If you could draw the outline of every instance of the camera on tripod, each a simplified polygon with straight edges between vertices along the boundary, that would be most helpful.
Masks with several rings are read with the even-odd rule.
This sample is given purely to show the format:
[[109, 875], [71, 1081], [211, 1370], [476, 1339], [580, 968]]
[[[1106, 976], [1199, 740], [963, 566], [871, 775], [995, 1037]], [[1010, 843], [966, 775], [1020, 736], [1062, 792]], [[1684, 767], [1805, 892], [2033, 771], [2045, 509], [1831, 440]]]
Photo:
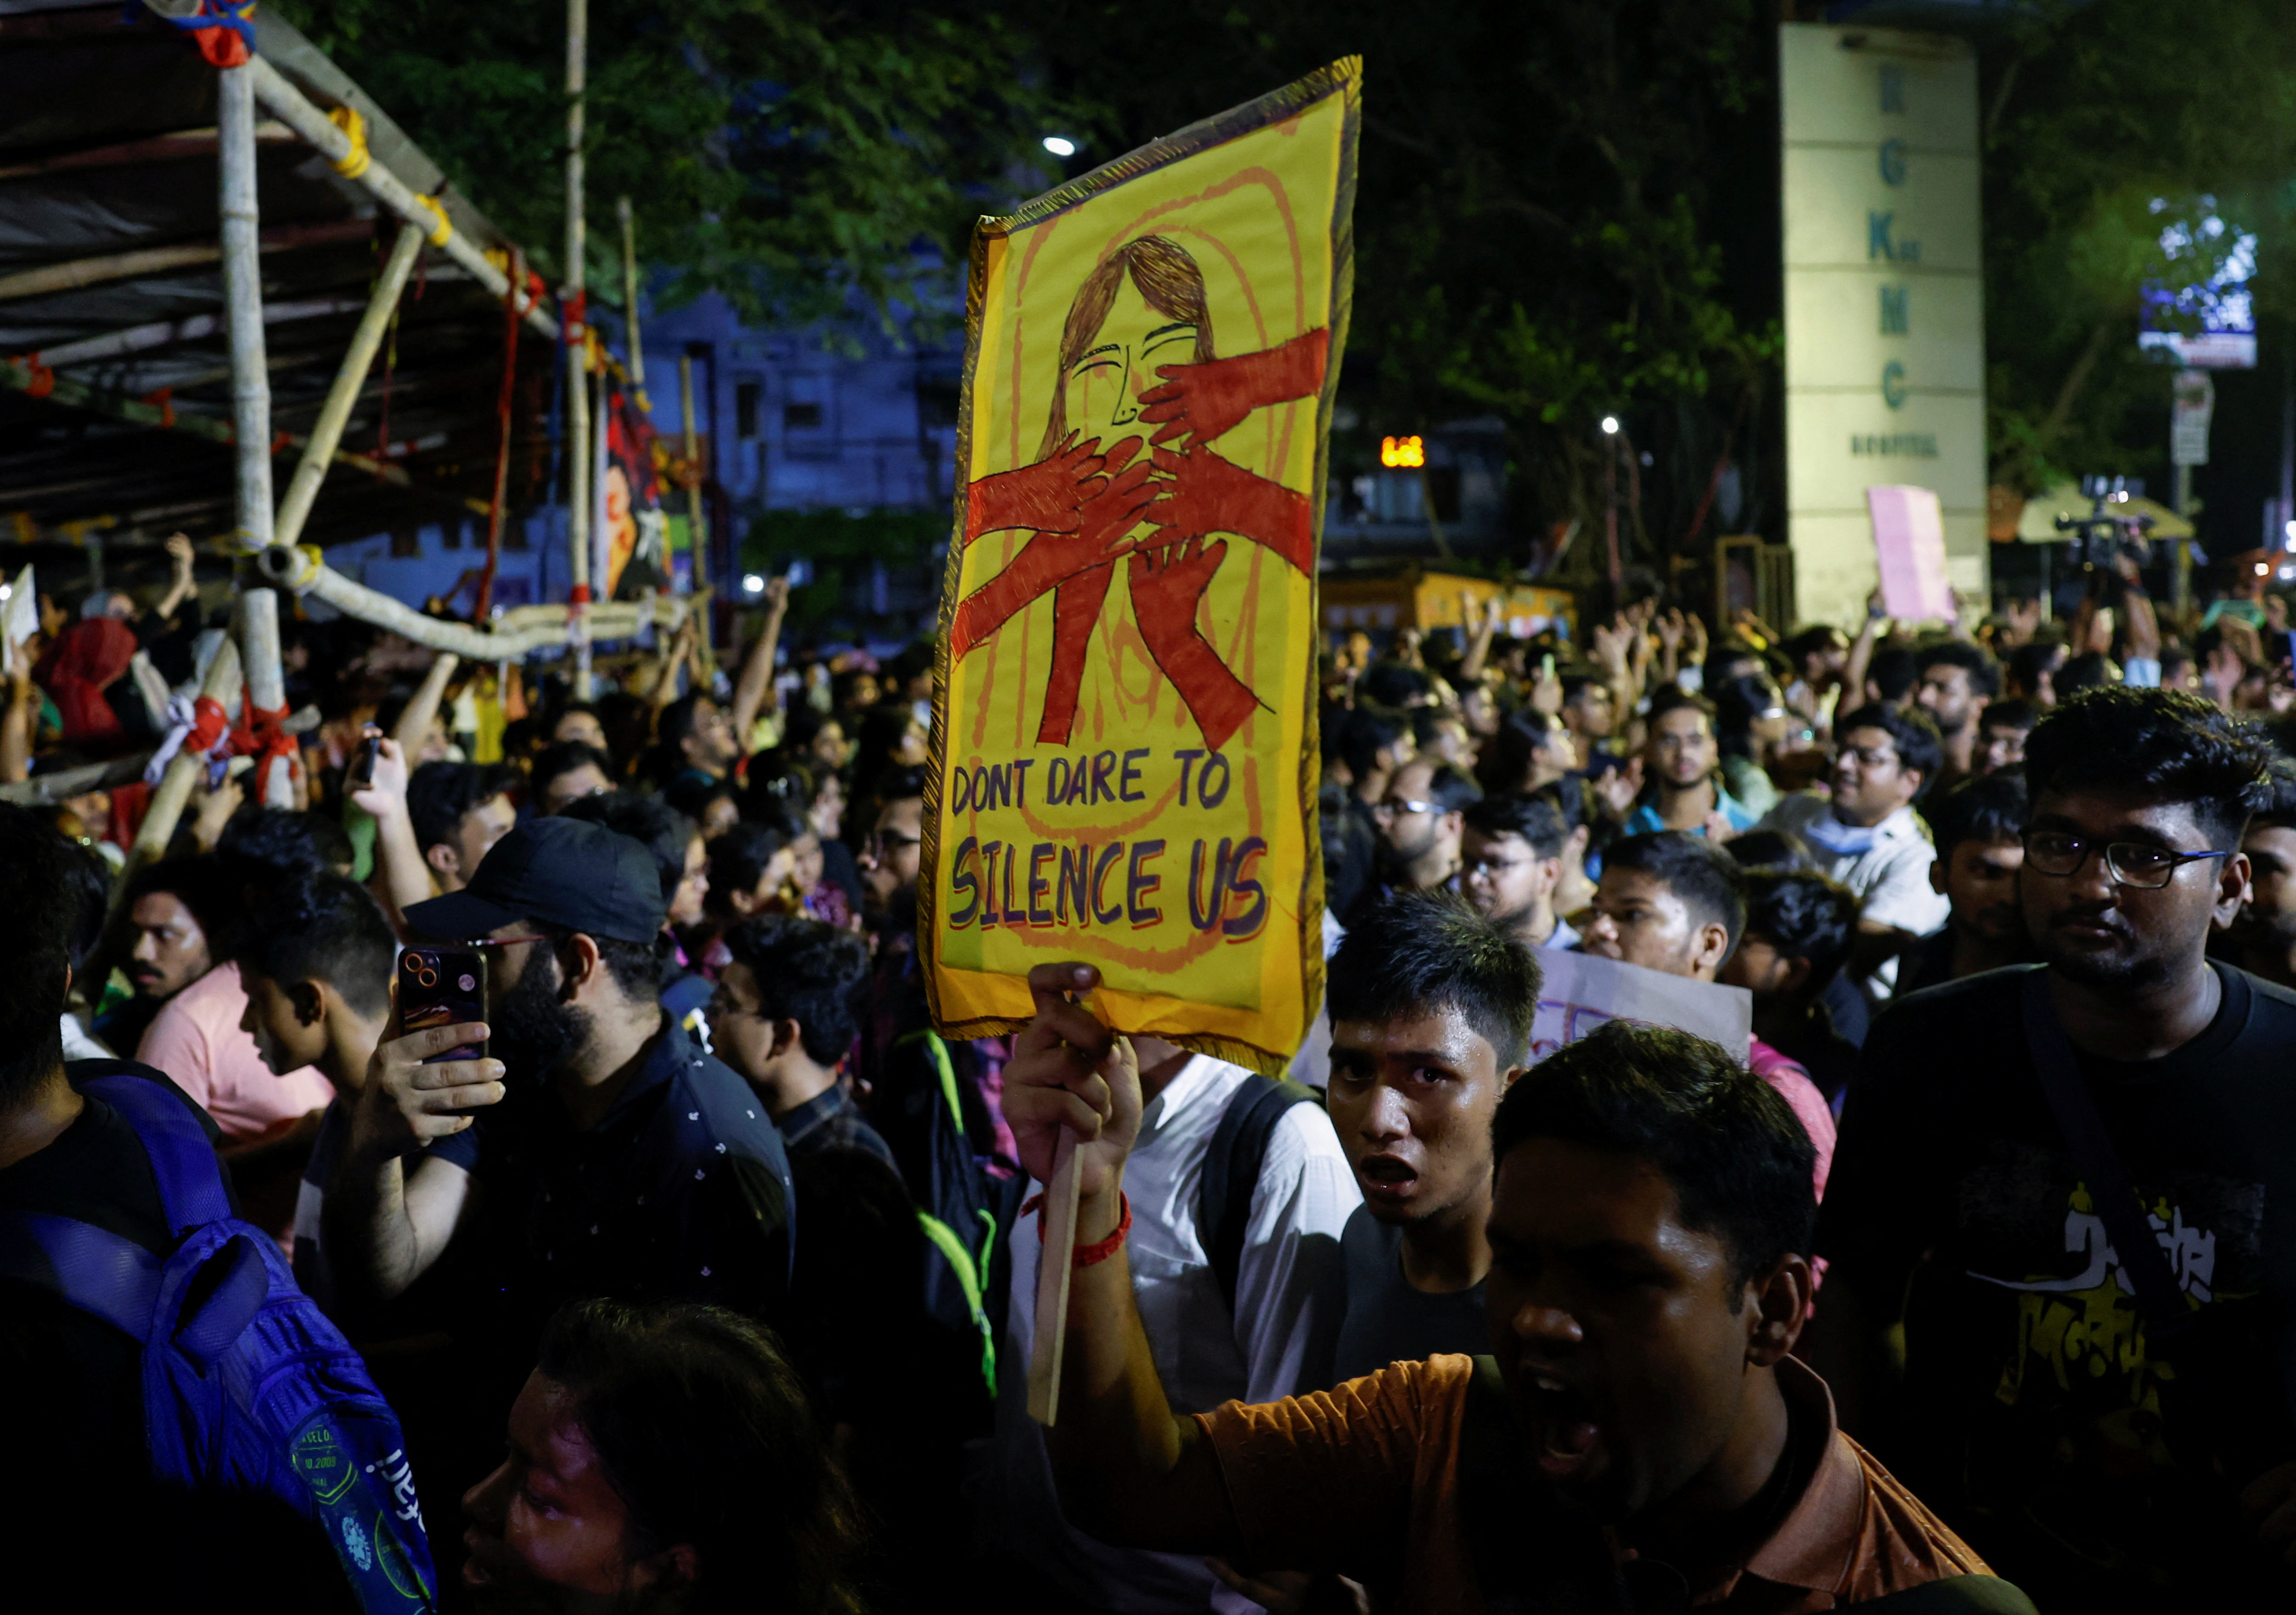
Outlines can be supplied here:
[[2124, 557], [2143, 567], [2152, 559], [2152, 516], [2117, 510], [2133, 497], [2124, 476], [2094, 476], [2082, 478], [2082, 492], [2094, 502], [2087, 516], [2057, 515], [2054, 524], [2057, 531], [2070, 534], [2066, 548], [2077, 565], [2095, 581], [2119, 574], [2119, 564]]

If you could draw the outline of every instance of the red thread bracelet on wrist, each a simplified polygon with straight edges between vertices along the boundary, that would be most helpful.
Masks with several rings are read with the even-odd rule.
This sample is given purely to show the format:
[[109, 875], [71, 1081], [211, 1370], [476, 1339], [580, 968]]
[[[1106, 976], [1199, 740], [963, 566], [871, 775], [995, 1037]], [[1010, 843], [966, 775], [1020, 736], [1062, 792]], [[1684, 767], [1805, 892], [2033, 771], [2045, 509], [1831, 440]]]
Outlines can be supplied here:
[[[1072, 1267], [1082, 1268], [1096, 1265], [1109, 1258], [1126, 1242], [1133, 1221], [1128, 1196], [1119, 1192], [1121, 1214], [1118, 1227], [1103, 1240], [1092, 1245], [1073, 1247]], [[1040, 1243], [1042, 1240], [1045, 1195], [1039, 1194], [1028, 1199], [1020, 1209], [1024, 1217], [1033, 1213], [1037, 1217]]]
[[1112, 1256], [1126, 1241], [1132, 1221], [1128, 1198], [1120, 1194], [1121, 1217], [1116, 1229], [1103, 1240], [1089, 1246], [1077, 1246], [1072, 1252], [1072, 1267], [1080, 1269], [1099, 1264]]

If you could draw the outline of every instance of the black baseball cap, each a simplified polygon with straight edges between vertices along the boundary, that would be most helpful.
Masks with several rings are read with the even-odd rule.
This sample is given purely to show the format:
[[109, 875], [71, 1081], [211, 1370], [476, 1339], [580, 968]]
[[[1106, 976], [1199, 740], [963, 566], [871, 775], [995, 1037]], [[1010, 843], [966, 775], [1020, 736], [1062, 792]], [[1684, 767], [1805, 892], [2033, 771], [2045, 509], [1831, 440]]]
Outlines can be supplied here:
[[409, 927], [420, 935], [441, 941], [478, 939], [511, 923], [530, 919], [595, 936], [633, 943], [652, 942], [667, 922], [667, 910], [654, 859], [642, 843], [598, 825], [562, 817], [538, 818], [509, 831], [486, 853], [468, 886], [460, 891], [412, 905], [405, 912]]

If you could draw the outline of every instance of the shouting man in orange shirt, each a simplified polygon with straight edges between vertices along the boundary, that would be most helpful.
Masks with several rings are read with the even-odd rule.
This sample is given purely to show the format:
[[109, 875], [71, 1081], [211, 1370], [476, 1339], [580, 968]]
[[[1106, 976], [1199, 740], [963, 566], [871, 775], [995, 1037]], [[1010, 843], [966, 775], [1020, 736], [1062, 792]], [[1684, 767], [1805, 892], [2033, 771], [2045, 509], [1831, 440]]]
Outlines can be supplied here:
[[1706, 1606], [1770, 1612], [1823, 1611], [1946, 1580], [1942, 1608], [2031, 1609], [1836, 1425], [1825, 1385], [1791, 1355], [1812, 1299], [1812, 1145], [1783, 1099], [1713, 1045], [1679, 1033], [1613, 1022], [1533, 1067], [1509, 1089], [1495, 1121], [1488, 1312], [1495, 1355], [1397, 1364], [1327, 1392], [1176, 1419], [1166, 1405], [1129, 1289], [1121, 1182], [1141, 1111], [1131, 1049], [1071, 998], [1097, 981], [1090, 967], [1047, 964], [1031, 973], [1038, 1011], [1005, 1073], [1005, 1111], [1030, 1173], [1048, 1180], [1060, 1127], [1076, 1132], [1080, 1194], [1058, 1418], [1049, 1441], [1070, 1518], [1125, 1545], [1219, 1555], [1237, 1564], [1336, 1572], [1366, 1583], [1382, 1607], [1410, 1611]]

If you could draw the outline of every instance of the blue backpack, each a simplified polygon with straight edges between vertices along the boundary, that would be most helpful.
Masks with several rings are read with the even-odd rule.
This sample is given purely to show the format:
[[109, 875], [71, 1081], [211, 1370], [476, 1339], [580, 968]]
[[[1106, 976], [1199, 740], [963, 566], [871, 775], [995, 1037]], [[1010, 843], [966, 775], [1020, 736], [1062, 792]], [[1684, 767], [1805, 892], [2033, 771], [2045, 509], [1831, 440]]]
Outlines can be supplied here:
[[163, 1259], [118, 1234], [71, 1218], [42, 1215], [0, 1218], [0, 1274], [40, 1286], [141, 1343], [144, 1414], [152, 1477], [166, 1486], [255, 1492], [286, 1503], [325, 1532], [362, 1609], [370, 1615], [426, 1615], [435, 1609], [435, 1573], [398, 1424], [355, 1349], [297, 1285], [274, 1240], [232, 1215], [212, 1147], [183, 1101], [161, 1084], [111, 1062], [79, 1062], [74, 1086], [114, 1106], [144, 1145], [176, 1245]]

